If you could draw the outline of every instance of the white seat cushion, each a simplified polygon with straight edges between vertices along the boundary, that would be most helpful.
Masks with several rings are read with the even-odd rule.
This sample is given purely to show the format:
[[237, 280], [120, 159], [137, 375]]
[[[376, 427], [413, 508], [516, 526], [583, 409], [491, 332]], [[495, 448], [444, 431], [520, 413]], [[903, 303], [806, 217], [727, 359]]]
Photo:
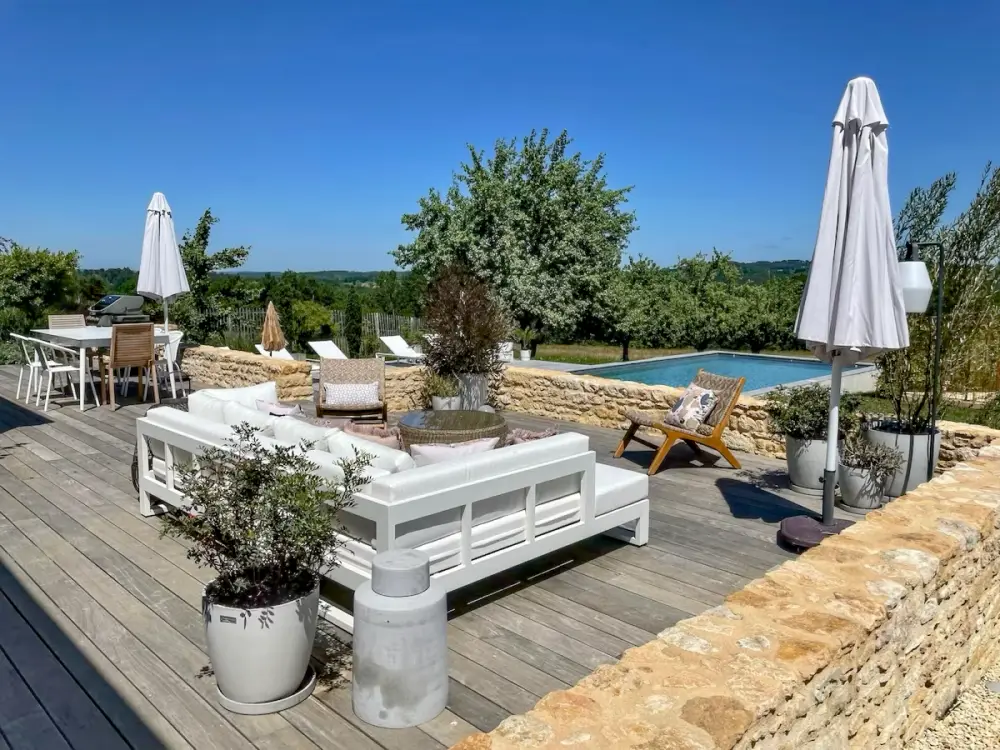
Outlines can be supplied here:
[[205, 394], [218, 399], [239, 401], [249, 408], [255, 408], [257, 399], [271, 403], [278, 403], [278, 399], [276, 383], [272, 381], [250, 386], [235, 388], [202, 389], [195, 394]]
[[335, 458], [354, 458], [356, 449], [371, 456], [371, 466], [394, 473], [412, 469], [416, 466], [413, 458], [406, 452], [356, 437], [343, 431], [338, 431], [327, 439], [328, 450]]
[[204, 391], [198, 391], [190, 394], [188, 398], [188, 413], [209, 421], [220, 423], [225, 423], [224, 408], [227, 400], [220, 399], [213, 396], [209, 393]]
[[330, 428], [311, 424], [303, 420], [292, 417], [277, 419], [272, 426], [273, 437], [280, 442], [298, 445], [304, 441], [312, 445], [312, 449], [328, 451], [328, 439], [333, 435], [341, 431], [339, 428]]
[[[344, 477], [344, 473], [339, 463], [341, 459], [336, 458], [327, 452], [318, 450], [311, 450], [304, 453], [305, 457], [317, 466], [315, 473], [335, 486], [341, 487]], [[368, 466], [363, 474], [368, 483], [382, 476], [387, 476], [390, 472]]]
[[649, 497], [647, 474], [598, 463], [595, 472], [595, 494], [596, 498], [595, 515], [600, 515]]
[[282, 418], [269, 415], [254, 408], [248, 407], [238, 401], [223, 401], [223, 421], [228, 425], [233, 426], [246, 422], [259, 431], [262, 435], [273, 436], [272, 426]]

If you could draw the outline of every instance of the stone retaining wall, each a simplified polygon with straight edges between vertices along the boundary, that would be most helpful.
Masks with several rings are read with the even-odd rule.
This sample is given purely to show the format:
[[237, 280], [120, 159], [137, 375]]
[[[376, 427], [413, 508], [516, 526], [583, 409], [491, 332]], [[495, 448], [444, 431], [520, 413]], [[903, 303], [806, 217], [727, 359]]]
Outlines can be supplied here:
[[278, 396], [280, 400], [313, 400], [313, 387], [310, 363], [303, 361], [283, 360], [251, 353], [208, 346], [198, 346], [183, 350], [181, 366], [185, 374], [203, 385], [211, 387], [240, 387], [274, 380], [277, 384]]
[[453, 750], [641, 750], [839, 750], [849, 748], [899, 748], [944, 714], [960, 692], [975, 682], [1000, 653], [1000, 446], [994, 446], [855, 524], [848, 530], [730, 595], [724, 605], [665, 630], [652, 642], [626, 651], [618, 664], [601, 667], [570, 689], [549, 693], [527, 714], [508, 718], [489, 734], [476, 734], [455, 745]]
[[[627, 425], [625, 413], [628, 409], [659, 411], [667, 410], [683, 391], [679, 388], [651, 385], [533, 368], [507, 367], [504, 376], [503, 387], [497, 395], [498, 404], [507, 410], [604, 427], [624, 430]], [[743, 395], [734, 410], [723, 439], [731, 449], [770, 457], [784, 458], [784, 439], [773, 433], [761, 399]], [[942, 421], [942, 447], [939, 468], [945, 469], [974, 456], [979, 449], [1000, 438], [1000, 432], [979, 426]], [[424, 371], [422, 367], [386, 367], [387, 395], [391, 412], [423, 408], [421, 390]]]

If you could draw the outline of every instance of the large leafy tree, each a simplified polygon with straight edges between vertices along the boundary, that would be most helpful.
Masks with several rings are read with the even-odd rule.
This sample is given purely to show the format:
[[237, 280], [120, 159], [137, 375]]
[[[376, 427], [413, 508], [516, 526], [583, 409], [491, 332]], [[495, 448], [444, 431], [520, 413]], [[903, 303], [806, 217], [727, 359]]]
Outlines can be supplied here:
[[219, 313], [226, 308], [225, 299], [213, 285], [214, 275], [221, 271], [237, 268], [243, 265], [249, 255], [249, 247], [244, 246], [225, 248], [209, 254], [208, 249], [212, 227], [220, 220], [211, 214], [211, 209], [206, 209], [193, 231], [185, 232], [179, 246], [191, 294], [181, 296], [176, 307], [171, 307], [178, 321], [184, 328], [188, 339], [201, 343], [209, 338], [220, 333], [224, 324], [224, 319]]
[[605, 337], [622, 345], [622, 361], [629, 361], [629, 345], [633, 342], [648, 344], [662, 343], [667, 322], [666, 307], [670, 294], [670, 279], [668, 271], [647, 258], [632, 259], [621, 269], [612, 275], [600, 296], [601, 309], [599, 313]]
[[47, 313], [60, 313], [79, 309], [78, 288], [78, 254], [74, 251], [52, 251], [41, 248], [31, 249], [10, 241], [0, 253], [0, 333], [22, 332], [43, 322]]
[[629, 236], [636, 227], [634, 213], [623, 208], [630, 188], [610, 188], [604, 174], [604, 155], [588, 160], [569, 150], [572, 142], [565, 130], [552, 140], [545, 129], [518, 140], [497, 140], [492, 157], [469, 145], [469, 161], [462, 164], [444, 195], [434, 188], [419, 201], [419, 211], [402, 216], [404, 227], [418, 234], [411, 244], [400, 245], [394, 253], [397, 264], [430, 278], [450, 263], [459, 263], [494, 289], [521, 327], [531, 326], [556, 336], [573, 336], [582, 322], [593, 315], [597, 298], [619, 268]]

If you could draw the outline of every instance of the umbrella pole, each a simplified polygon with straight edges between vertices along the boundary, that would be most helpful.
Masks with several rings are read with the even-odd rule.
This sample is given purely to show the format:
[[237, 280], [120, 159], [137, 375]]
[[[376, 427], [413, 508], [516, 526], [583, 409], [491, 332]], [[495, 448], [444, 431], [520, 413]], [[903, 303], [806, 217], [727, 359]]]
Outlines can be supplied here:
[[839, 407], [841, 395], [841, 385], [842, 365], [839, 355], [833, 358], [830, 389], [830, 401], [827, 432], [827, 447], [823, 486], [822, 523], [826, 526], [832, 525], [834, 518], [835, 492], [839, 459], [838, 450], [839, 428]]
[[169, 305], [168, 301], [165, 297], [163, 300], [164, 318], [164, 326], [168, 339], [168, 343], [165, 349], [171, 389], [171, 397], [176, 400], [176, 385], [174, 376], [173, 357], [169, 343], [169, 320], [168, 309]]

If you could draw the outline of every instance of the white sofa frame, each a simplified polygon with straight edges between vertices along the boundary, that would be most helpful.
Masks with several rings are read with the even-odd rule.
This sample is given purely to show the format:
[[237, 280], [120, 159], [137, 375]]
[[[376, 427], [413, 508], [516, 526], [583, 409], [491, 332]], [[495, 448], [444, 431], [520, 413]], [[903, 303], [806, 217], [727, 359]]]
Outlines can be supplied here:
[[[401, 501], [390, 502], [372, 496], [363, 490], [355, 495], [350, 514], [373, 521], [376, 531], [373, 547], [345, 535], [340, 538], [348, 552], [368, 548], [368, 555], [397, 548], [396, 529], [399, 525], [447, 510], [461, 509], [460, 559], [459, 563], [432, 575], [450, 592], [583, 540], [604, 533], [637, 546], [647, 544], [649, 529], [649, 499], [643, 499], [598, 515], [596, 509], [595, 475], [596, 455], [590, 450], [522, 468], [502, 475], [473, 480], [447, 489], [430, 492]], [[182, 510], [189, 507], [183, 492], [177, 488], [173, 451], [178, 448], [197, 457], [206, 446], [202, 439], [138, 418], [136, 422], [139, 453], [139, 490], [140, 512], [148, 516], [164, 512], [169, 506]], [[526, 491], [524, 539], [484, 555], [473, 557], [473, 504], [497, 495], [522, 489]], [[535, 497], [538, 484], [576, 473], [581, 474], [580, 513], [577, 520], [537, 536], [535, 528]], [[338, 554], [338, 564], [321, 568], [322, 575], [352, 591], [370, 579], [370, 571], [353, 563], [352, 555]], [[324, 600], [320, 611], [324, 617], [349, 633], [353, 631], [353, 615]], [[161, 440], [164, 446], [165, 477], [162, 481], [150, 470], [148, 439]], [[621, 527], [633, 522], [636, 526], [631, 531]], [[153, 504], [152, 496], [163, 502]]]

